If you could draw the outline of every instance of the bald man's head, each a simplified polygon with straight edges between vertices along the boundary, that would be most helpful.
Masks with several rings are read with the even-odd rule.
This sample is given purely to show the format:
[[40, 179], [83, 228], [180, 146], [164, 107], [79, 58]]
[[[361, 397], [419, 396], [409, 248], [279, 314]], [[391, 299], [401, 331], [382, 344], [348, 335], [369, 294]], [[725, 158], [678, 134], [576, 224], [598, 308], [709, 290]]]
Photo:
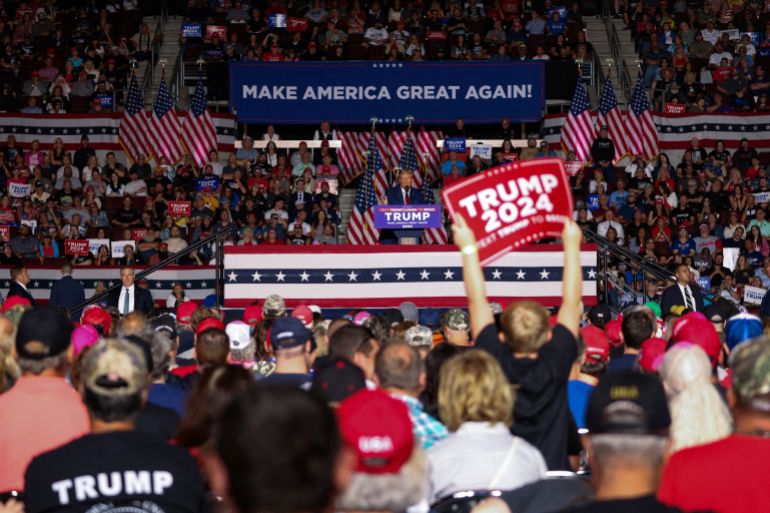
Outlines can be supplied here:
[[423, 364], [419, 354], [413, 347], [402, 341], [389, 342], [378, 354], [375, 363], [375, 372], [380, 388], [403, 392], [416, 396], [421, 391], [423, 380]]

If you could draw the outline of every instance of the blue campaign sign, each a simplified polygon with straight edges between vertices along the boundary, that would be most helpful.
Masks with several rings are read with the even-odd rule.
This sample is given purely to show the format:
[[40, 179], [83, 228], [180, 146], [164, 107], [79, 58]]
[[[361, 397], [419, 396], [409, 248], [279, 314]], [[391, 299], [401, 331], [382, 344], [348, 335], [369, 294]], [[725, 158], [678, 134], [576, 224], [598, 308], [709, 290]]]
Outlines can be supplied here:
[[269, 28], [287, 28], [287, 15], [278, 13], [279, 14], [273, 14], [268, 17], [268, 24]]
[[112, 107], [113, 105], [113, 96], [110, 94], [97, 94], [94, 98], [99, 100], [102, 107]]
[[466, 150], [466, 138], [446, 138], [444, 142], [444, 150], [447, 152], [457, 152], [464, 153]]
[[370, 124], [372, 117], [383, 123], [407, 123], [406, 117], [412, 115], [417, 123], [452, 123], [459, 117], [470, 123], [494, 123], [506, 116], [513, 121], [535, 121], [541, 119], [545, 92], [545, 68], [542, 61], [430, 62], [304, 62], [298, 63], [272, 62], [230, 62], [230, 99], [240, 123], [278, 123], [309, 124], [324, 121], [340, 124]]
[[442, 212], [441, 205], [418, 205], [408, 206], [394, 205], [390, 206], [386, 205], [374, 205], [375, 223], [376, 229], [417, 229], [436, 228], [441, 226], [442, 222]]
[[198, 23], [184, 23], [182, 26], [182, 34], [184, 38], [203, 38], [203, 31], [202, 24]]
[[214, 191], [218, 189], [219, 185], [219, 178], [215, 176], [207, 178], [199, 178], [195, 180], [195, 191]]

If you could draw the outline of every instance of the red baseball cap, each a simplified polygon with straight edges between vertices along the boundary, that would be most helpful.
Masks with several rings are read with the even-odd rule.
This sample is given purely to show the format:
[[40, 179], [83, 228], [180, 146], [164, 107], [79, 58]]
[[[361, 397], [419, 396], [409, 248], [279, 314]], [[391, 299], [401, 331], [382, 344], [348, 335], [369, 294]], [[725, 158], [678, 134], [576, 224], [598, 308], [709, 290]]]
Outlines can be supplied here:
[[596, 326], [590, 325], [581, 329], [581, 333], [585, 347], [585, 352], [586, 358], [598, 363], [605, 363], [609, 360], [610, 344], [609, 338], [604, 330]]
[[101, 327], [103, 336], [110, 332], [113, 317], [106, 311], [98, 306], [93, 306], [86, 309], [81, 316], [81, 323], [84, 325], [90, 325], [96, 327]]
[[656, 372], [662, 363], [668, 342], [664, 339], [654, 337], [646, 340], [642, 343], [638, 360], [640, 366], [645, 372], [652, 373]]
[[378, 474], [397, 473], [411, 457], [414, 449], [414, 436], [408, 410], [405, 403], [378, 390], [362, 390], [344, 400], [338, 410], [338, 419], [342, 438], [356, 454], [358, 462], [356, 471], [369, 474]]
[[263, 316], [262, 308], [257, 305], [249, 305], [244, 311], [243, 317], [243, 321], [252, 326], [253, 326], [261, 320], [262, 320]]
[[187, 301], [180, 303], [177, 307], [177, 314], [176, 318], [178, 323], [184, 325], [189, 325], [191, 321], [191, 317], [193, 313], [197, 310], [198, 306], [195, 302], [191, 301]]
[[699, 312], [691, 312], [677, 320], [673, 326], [671, 339], [674, 343], [687, 342], [700, 346], [706, 353], [709, 356], [712, 366], [716, 365], [722, 346], [719, 336], [712, 322]]
[[605, 326], [605, 330], [609, 340], [610, 346], [619, 346], [622, 342], [621, 338], [622, 324], [622, 320], [619, 318], [614, 320], [609, 321]]
[[218, 329], [225, 330], [225, 326], [222, 321], [214, 317], [208, 317], [200, 322], [196, 330], [196, 337], [200, 335], [204, 331], [208, 329]]
[[13, 295], [7, 297], [2, 306], [2, 312], [3, 314], [12, 308], [19, 306], [31, 306], [31, 302], [27, 299], [20, 296]]
[[304, 305], [298, 305], [292, 312], [291, 317], [298, 319], [303, 323], [306, 328], [312, 327], [313, 323], [313, 313], [308, 306]]

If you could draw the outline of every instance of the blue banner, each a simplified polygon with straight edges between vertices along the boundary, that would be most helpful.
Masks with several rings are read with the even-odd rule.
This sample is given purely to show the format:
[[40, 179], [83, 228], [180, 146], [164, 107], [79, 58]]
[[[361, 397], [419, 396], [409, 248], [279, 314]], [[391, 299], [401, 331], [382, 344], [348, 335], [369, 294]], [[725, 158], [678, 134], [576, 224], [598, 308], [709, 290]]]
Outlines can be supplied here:
[[507, 115], [512, 121], [536, 121], [541, 119], [544, 104], [545, 68], [542, 61], [430, 62], [377, 62], [359, 61], [342, 63], [320, 62], [230, 62], [231, 102], [240, 123], [314, 124], [325, 120], [336, 124], [369, 124], [373, 118], [382, 123], [407, 124], [407, 116], [413, 116], [416, 123], [453, 123], [459, 117], [470, 123], [495, 123]]
[[421, 205], [407, 206], [395, 205], [391, 206], [383, 205], [374, 205], [375, 223], [376, 229], [417, 229], [436, 228], [441, 226], [442, 220], [442, 212], [441, 205]]
[[216, 191], [219, 186], [219, 178], [215, 176], [211, 177], [195, 179], [195, 191]]
[[444, 152], [455, 152], [464, 153], [466, 150], [466, 138], [446, 138], [444, 144]]
[[286, 14], [282, 14], [278, 13], [279, 14], [273, 14], [268, 17], [268, 24], [269, 28], [273, 29], [278, 28], [287, 28], [287, 18]]
[[203, 38], [203, 31], [202, 24], [198, 23], [184, 23], [182, 26], [182, 34], [184, 38]]

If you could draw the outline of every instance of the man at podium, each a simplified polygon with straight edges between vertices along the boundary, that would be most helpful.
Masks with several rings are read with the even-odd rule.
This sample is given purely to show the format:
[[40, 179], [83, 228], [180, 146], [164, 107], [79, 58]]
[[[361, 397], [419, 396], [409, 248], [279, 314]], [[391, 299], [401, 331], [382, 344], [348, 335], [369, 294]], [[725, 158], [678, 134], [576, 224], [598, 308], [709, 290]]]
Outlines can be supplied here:
[[[424, 198], [420, 190], [413, 187], [413, 170], [401, 168], [396, 168], [398, 172], [398, 184], [388, 188], [384, 200], [380, 199], [382, 204], [391, 205], [421, 205], [425, 204]], [[410, 234], [405, 230], [381, 230], [380, 235], [380, 242], [384, 244], [397, 244], [402, 237], [412, 237], [417, 238], [419, 243], [420, 230], [409, 230]]]
[[387, 205], [420, 205], [424, 204], [424, 199], [419, 189], [413, 188], [413, 171], [406, 169], [399, 169], [399, 184], [391, 187], [386, 190]]

